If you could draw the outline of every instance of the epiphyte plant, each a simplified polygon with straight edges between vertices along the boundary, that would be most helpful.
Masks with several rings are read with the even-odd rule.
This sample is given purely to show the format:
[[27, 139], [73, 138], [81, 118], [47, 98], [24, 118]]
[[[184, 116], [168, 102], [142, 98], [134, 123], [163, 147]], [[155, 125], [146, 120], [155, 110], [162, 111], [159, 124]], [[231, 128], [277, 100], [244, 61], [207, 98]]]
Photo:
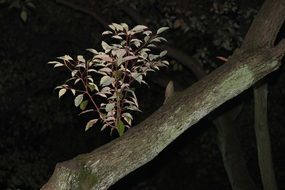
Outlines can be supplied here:
[[110, 45], [106, 42], [102, 41], [102, 51], [98, 51], [94, 49], [86, 49], [93, 54], [93, 58], [87, 61], [82, 55], [78, 55], [74, 60], [70, 55], [59, 56], [57, 61], [50, 61], [49, 64], [53, 64], [54, 68], [63, 67], [67, 69], [71, 74], [71, 78], [65, 81], [65, 83], [57, 87], [59, 98], [69, 91], [74, 95], [74, 105], [82, 110], [81, 114], [92, 113], [92, 119], [85, 126], [86, 131], [99, 121], [103, 124], [101, 130], [107, 128], [111, 128], [111, 133], [115, 128], [121, 137], [127, 128], [131, 127], [133, 119], [132, 111], [140, 111], [136, 95], [132, 86], [133, 82], [138, 82], [139, 84], [146, 83], [144, 79], [148, 72], [158, 70], [162, 67], [169, 65], [168, 61], [162, 59], [167, 53], [166, 49], [156, 54], [152, 53], [158, 44], [167, 40], [159, 35], [169, 28], [167, 27], [160, 28], [154, 33], [146, 26], [142, 25], [138, 25], [131, 29], [126, 23], [117, 24], [116, 22], [109, 25], [110, 30], [102, 32], [102, 36], [109, 36], [114, 43]]

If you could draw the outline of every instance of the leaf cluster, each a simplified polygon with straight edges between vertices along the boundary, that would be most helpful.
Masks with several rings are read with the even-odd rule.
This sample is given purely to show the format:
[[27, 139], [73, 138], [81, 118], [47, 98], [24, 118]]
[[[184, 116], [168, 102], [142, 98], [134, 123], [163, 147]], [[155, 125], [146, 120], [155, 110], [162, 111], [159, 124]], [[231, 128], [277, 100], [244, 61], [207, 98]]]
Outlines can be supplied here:
[[133, 119], [132, 111], [140, 111], [136, 95], [131, 85], [135, 82], [142, 84], [146, 84], [145, 77], [148, 72], [153, 72], [168, 65], [168, 61], [162, 59], [167, 53], [167, 51], [162, 51], [155, 54], [153, 50], [160, 43], [167, 40], [159, 35], [169, 28], [163, 27], [159, 29], [154, 33], [147, 28], [149, 27], [142, 25], [138, 25], [131, 29], [124, 23], [119, 24], [113, 23], [109, 26], [110, 30], [102, 32], [102, 36], [107, 36], [116, 43], [109, 44], [103, 40], [101, 44], [103, 51], [98, 51], [94, 49], [86, 49], [94, 55], [91, 60], [86, 60], [81, 54], [75, 59], [68, 55], [58, 57], [58, 61], [50, 61], [49, 64], [53, 64], [54, 68], [63, 67], [70, 71], [71, 77], [65, 83], [57, 87], [59, 98], [69, 91], [74, 95], [74, 105], [83, 111], [79, 114], [92, 113], [94, 117], [86, 125], [85, 129], [86, 131], [100, 121], [103, 123], [101, 130], [107, 128], [116, 129], [121, 137], [127, 128], [131, 127]]

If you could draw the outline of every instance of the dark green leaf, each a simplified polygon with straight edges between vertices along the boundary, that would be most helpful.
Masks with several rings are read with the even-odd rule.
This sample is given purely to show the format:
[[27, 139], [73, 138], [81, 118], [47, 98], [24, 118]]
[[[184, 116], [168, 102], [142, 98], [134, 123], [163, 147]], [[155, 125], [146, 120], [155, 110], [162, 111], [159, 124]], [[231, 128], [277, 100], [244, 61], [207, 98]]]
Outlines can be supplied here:
[[117, 128], [117, 130], [119, 134], [119, 136], [122, 136], [124, 134], [125, 128], [125, 124], [120, 120], [119, 120]]

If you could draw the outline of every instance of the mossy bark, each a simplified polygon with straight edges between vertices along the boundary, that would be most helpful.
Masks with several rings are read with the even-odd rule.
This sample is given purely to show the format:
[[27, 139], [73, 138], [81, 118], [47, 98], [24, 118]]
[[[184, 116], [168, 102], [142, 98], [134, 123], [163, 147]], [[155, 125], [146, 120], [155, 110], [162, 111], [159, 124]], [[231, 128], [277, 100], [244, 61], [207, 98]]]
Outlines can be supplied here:
[[69, 187], [76, 187], [76, 180], [82, 171], [82, 167], [86, 168], [90, 171], [90, 175], [95, 175], [97, 181], [91, 189], [101, 190], [106, 189], [120, 179], [129, 173], [153, 159], [156, 156], [168, 145], [187, 129], [197, 123], [200, 119], [228, 100], [236, 96], [262, 78], [279, 67], [279, 60], [282, 56], [284, 52], [285, 42], [281, 42], [276, 48], [268, 49], [264, 49], [254, 52], [238, 52], [230, 59], [228, 63], [222, 66], [207, 76], [184, 91], [176, 94], [163, 106], [148, 118], [137, 126], [131, 129], [123, 136], [103, 146], [88, 154], [82, 155], [70, 161], [59, 164], [49, 182], [42, 188], [43, 190], [52, 189], [73, 189]]

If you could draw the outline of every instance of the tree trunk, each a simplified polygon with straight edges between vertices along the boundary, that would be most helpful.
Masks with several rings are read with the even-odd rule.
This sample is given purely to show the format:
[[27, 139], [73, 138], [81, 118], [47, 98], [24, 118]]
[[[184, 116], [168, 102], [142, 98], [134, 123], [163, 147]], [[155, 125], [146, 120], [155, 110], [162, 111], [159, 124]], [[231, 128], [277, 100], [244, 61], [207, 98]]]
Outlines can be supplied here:
[[257, 145], [258, 155], [259, 166], [264, 190], [277, 190], [277, 183], [275, 177], [272, 159], [271, 152], [271, 144], [267, 118], [267, 84], [261, 84], [261, 85], [255, 88], [254, 89], [254, 98], [255, 104], [254, 102], [255, 121], [254, 125], [255, 129]]
[[[268, 127], [267, 116], [267, 85], [266, 81], [254, 86], [254, 122], [256, 137], [258, 156], [259, 166], [264, 190], [277, 190], [277, 183], [275, 177], [272, 160], [270, 136]], [[264, 4], [259, 12], [257, 16], [254, 20], [248, 33], [243, 44], [242, 49], [250, 51], [263, 47], [273, 47], [277, 35], [285, 19], [285, 0], [267, 0]]]

